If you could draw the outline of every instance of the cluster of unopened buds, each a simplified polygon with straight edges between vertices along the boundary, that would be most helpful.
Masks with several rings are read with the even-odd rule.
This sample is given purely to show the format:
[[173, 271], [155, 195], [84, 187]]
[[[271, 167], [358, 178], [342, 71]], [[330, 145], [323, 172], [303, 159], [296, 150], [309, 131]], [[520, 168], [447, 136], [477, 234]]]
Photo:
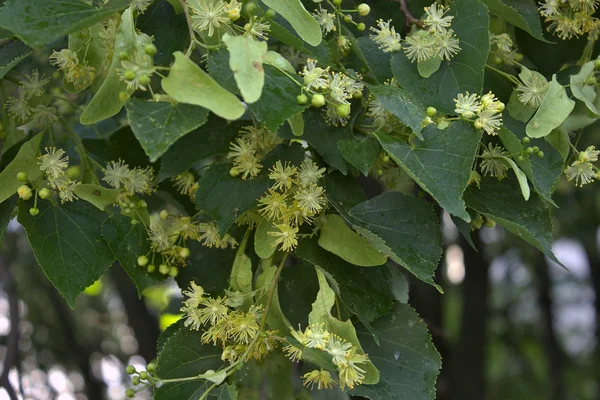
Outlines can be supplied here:
[[127, 398], [131, 398], [135, 397], [136, 392], [142, 391], [148, 387], [159, 386], [161, 381], [156, 374], [156, 364], [152, 362], [146, 365], [146, 370], [139, 371], [132, 365], [128, 365], [126, 368], [126, 373], [131, 376], [131, 385], [135, 388], [130, 388], [126, 389], [125, 394]]

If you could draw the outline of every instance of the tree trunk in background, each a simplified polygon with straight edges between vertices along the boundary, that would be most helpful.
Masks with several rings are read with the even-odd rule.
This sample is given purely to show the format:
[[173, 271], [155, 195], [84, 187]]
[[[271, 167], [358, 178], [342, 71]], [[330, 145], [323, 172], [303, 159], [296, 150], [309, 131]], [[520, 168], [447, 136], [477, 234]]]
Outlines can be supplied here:
[[[595, 334], [596, 338], [595, 357], [595, 369], [600, 368], [600, 256], [595, 240], [595, 235], [590, 235], [591, 237], [583, 242], [589, 267], [590, 267], [591, 278], [595, 293], [596, 330]], [[600, 392], [596, 395], [596, 399], [600, 400]]]
[[[460, 244], [464, 254], [465, 276], [462, 287], [462, 308], [460, 334], [452, 355], [449, 373], [451, 377], [450, 384], [451, 392], [450, 399], [455, 400], [485, 400], [485, 360], [486, 338], [486, 326], [488, 310], [488, 297], [489, 283], [488, 276], [489, 264], [482, 253], [474, 250], [468, 244], [461, 235]], [[473, 234], [473, 240], [478, 249], [483, 250], [483, 246], [477, 234]]]
[[121, 267], [121, 266], [115, 263], [109, 271], [111, 280], [118, 292], [123, 302], [128, 319], [129, 326], [133, 329], [135, 337], [138, 343], [138, 353], [148, 362], [152, 361], [156, 356], [156, 345], [160, 331], [157, 320], [154, 316], [150, 314], [143, 299], [139, 299], [136, 287], [129, 277]]

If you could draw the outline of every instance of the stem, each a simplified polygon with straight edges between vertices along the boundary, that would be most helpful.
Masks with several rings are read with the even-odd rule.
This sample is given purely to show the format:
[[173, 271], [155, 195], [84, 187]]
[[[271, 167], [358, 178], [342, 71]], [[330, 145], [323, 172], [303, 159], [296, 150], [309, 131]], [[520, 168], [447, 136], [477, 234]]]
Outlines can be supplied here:
[[414, 17], [410, 11], [408, 9], [407, 5], [406, 0], [387, 0], [389, 1], [393, 1], [399, 4], [401, 10], [405, 16], [406, 20], [405, 24], [407, 28], [409, 28], [413, 25], [415, 25], [422, 29], [424, 28], [424, 23], [419, 19]]
[[196, 40], [194, 30], [193, 30], [190, 16], [188, 7], [185, 1], [183, 0], [179, 0], [180, 5], [182, 6], [188, 27], [189, 34], [190, 38], [190, 44], [185, 54], [185, 56], [189, 58], [193, 50]]
[[486, 63], [485, 67], [493, 71], [502, 76], [508, 80], [512, 83], [517, 86], [521, 84], [520, 83], [515, 77], [487, 64]]

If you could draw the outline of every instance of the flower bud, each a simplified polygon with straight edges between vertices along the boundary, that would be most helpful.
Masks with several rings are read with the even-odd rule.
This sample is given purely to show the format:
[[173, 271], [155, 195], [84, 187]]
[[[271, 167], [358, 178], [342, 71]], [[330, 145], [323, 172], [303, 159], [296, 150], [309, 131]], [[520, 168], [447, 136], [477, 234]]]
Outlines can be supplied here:
[[145, 371], [141, 371], [139, 375], [140, 379], [143, 380], [147, 380], [148, 378], [148, 373]]
[[67, 176], [71, 179], [76, 179], [80, 177], [81, 173], [81, 169], [79, 165], [74, 165], [76, 166], [72, 166], [67, 169]]
[[323, 95], [319, 94], [316, 94], [312, 96], [311, 100], [311, 104], [315, 107], [321, 107], [325, 105], [325, 99]]
[[179, 250], [179, 253], [180, 257], [185, 258], [189, 257], [190, 253], [190, 252], [189, 248], [185, 247]]
[[127, 60], [129, 57], [128, 53], [124, 51], [121, 51], [119, 54], [119, 59], [122, 60]]
[[342, 0], [333, 0], [334, 5], [338, 6], [342, 4]]
[[149, 265], [148, 265], [146, 269], [148, 273], [152, 273], [155, 272], [156, 269], [155, 265], [151, 264]]
[[270, 9], [268, 9], [265, 14], [265, 17], [268, 19], [272, 19], [276, 16], [276, 12], [274, 10]]
[[169, 273], [170, 269], [170, 267], [168, 265], [164, 264], [160, 264], [159, 267], [159, 273], [161, 273], [163, 275], [167, 275]]
[[43, 188], [39, 190], [38, 191], [38, 196], [42, 199], [47, 199], [49, 198], [51, 193], [49, 189], [47, 188]]
[[30, 215], [35, 216], [37, 216], [39, 214], [40, 210], [38, 208], [34, 207], [31, 207], [29, 211]]
[[336, 107], [336, 114], [340, 117], [344, 118], [349, 116], [351, 112], [351, 108], [350, 104], [341, 104]]
[[347, 14], [343, 16], [343, 18], [346, 23], [350, 23], [352, 20], [352, 16]]
[[134, 386], [139, 384], [140, 382], [140, 377], [136, 375], [131, 378], [131, 384], [134, 385]]
[[136, 372], [136, 370], [134, 366], [132, 365], [128, 365], [126, 368], [126, 373], [130, 375]]
[[147, 55], [151, 56], [154, 56], [157, 52], [157, 47], [153, 44], [148, 44], [144, 47], [144, 51]]
[[146, 368], [148, 372], [152, 373], [156, 371], [156, 364], [151, 362], [151, 363], [148, 364]]
[[486, 219], [484, 225], [486, 228], [490, 228], [490, 229], [495, 227], [496, 226], [496, 222], [494, 220], [487, 218]]
[[146, 86], [150, 84], [151, 80], [149, 76], [146, 74], [140, 76], [139, 81], [142, 86]]
[[357, 26], [357, 30], [362, 32], [363, 31], [366, 29], [366, 25], [363, 23], [359, 23]]
[[128, 69], [123, 72], [123, 78], [128, 81], [131, 81], [135, 79], [136, 77], [136, 73], [134, 70]]
[[177, 267], [173, 266], [171, 266], [168, 272], [168, 275], [173, 278], [175, 278], [178, 274], [179, 271]]
[[436, 108], [432, 107], [428, 107], [426, 110], [426, 114], [431, 117], [435, 116], [437, 112]]
[[27, 173], [23, 172], [18, 172], [17, 175], [17, 180], [21, 182], [26, 182], [27, 180]]
[[119, 100], [123, 102], [126, 102], [129, 98], [129, 96], [127, 92], [125, 91], [121, 91], [119, 94]]
[[167, 220], [169, 216], [168, 211], [166, 210], [162, 210], [161, 212], [160, 210], [159, 216], [161, 220]]
[[30, 187], [26, 185], [22, 185], [17, 189], [17, 193], [20, 198], [24, 200], [29, 200], [32, 196], [32, 191]]
[[128, 399], [129, 398], [133, 398], [135, 395], [135, 391], [132, 389], [130, 388], [125, 391], [125, 394]]
[[370, 12], [370, 6], [365, 3], [361, 3], [363, 4], [359, 4], [358, 9], [359, 15], [363, 16], [367, 16]]
[[305, 94], [301, 94], [296, 97], [297, 102], [299, 105], [303, 105], [307, 104], [308, 100], [307, 96]]
[[147, 265], [149, 261], [147, 256], [145, 255], [140, 255], [137, 259], [137, 263], [138, 265], [143, 267]]
[[235, 21], [239, 19], [240, 17], [240, 13], [239, 9], [235, 8], [233, 9], [228, 11], [227, 15], [230, 20]]

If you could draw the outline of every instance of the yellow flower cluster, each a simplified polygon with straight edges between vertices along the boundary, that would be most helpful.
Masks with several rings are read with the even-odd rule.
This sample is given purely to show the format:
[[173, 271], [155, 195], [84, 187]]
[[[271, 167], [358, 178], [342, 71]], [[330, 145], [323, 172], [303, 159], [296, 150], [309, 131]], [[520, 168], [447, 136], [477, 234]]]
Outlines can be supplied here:
[[577, 160], [573, 162], [570, 166], [566, 168], [565, 173], [569, 181], [574, 180], [576, 185], [577, 186], [581, 187], [586, 184], [592, 183], [596, 179], [600, 178], [600, 169], [593, 164], [593, 163], [598, 161], [599, 151], [595, 149], [595, 146], [588, 146], [585, 151], [578, 152]]
[[76, 199], [74, 192], [75, 187], [80, 183], [70, 178], [67, 172], [69, 159], [65, 154], [64, 150], [52, 147], [45, 149], [46, 153], [39, 157], [39, 162], [40, 170], [43, 171], [46, 182], [50, 188], [57, 190], [62, 203]]
[[303, 359], [305, 349], [315, 349], [326, 353], [331, 356], [331, 359], [337, 370], [338, 380], [337, 383], [329, 371], [321, 370], [314, 370], [308, 373], [303, 376], [305, 385], [312, 387], [316, 384], [318, 389], [329, 388], [338, 383], [341, 390], [352, 389], [356, 386], [361, 384], [364, 379], [366, 372], [360, 365], [366, 363], [370, 360], [367, 355], [361, 353], [357, 347], [334, 334], [326, 330], [323, 324], [313, 324], [308, 326], [305, 330], [291, 330], [290, 333], [297, 343], [287, 345], [283, 349], [286, 354], [292, 361], [297, 362]]
[[192, 281], [189, 289], [182, 292], [186, 298], [181, 310], [185, 315], [184, 325], [193, 330], [204, 330], [201, 339], [203, 343], [217, 345], [223, 349], [221, 360], [234, 363], [240, 359], [246, 361], [252, 358], [259, 360], [268, 353], [277, 348], [279, 339], [275, 331], [262, 331], [260, 326], [263, 315], [263, 310], [261, 306], [251, 306], [248, 312], [239, 311], [232, 308], [236, 300], [226, 297], [208, 298], [203, 288]]
[[493, 93], [490, 92], [480, 97], [476, 94], [471, 94], [468, 91], [464, 94], [458, 94], [454, 100], [456, 107], [455, 112], [459, 115], [466, 119], [477, 117], [474, 122], [475, 129], [483, 129], [488, 135], [496, 135], [498, 130], [502, 125], [502, 112], [505, 107], [504, 103], [498, 100]]
[[545, 22], [549, 23], [548, 31], [552, 31], [561, 39], [566, 40], [586, 34], [589, 40], [597, 40], [600, 34], [600, 19], [593, 16], [598, 7], [598, 0], [544, 0], [539, 6], [539, 12], [541, 16], [545, 18]]
[[233, 160], [234, 167], [231, 170], [231, 176], [237, 176], [241, 175], [242, 179], [253, 178], [259, 174], [263, 167], [261, 163], [262, 158], [283, 141], [275, 134], [269, 131], [265, 128], [259, 128], [252, 126], [247, 126], [240, 129], [240, 137], [230, 144], [230, 151], [227, 157]]
[[328, 205], [324, 189], [318, 183], [326, 169], [320, 168], [310, 160], [306, 160], [298, 167], [277, 160], [274, 166], [270, 169], [269, 178], [275, 182], [264, 196], [259, 199], [259, 211], [262, 217], [272, 222], [278, 230], [267, 233], [275, 239], [270, 246], [275, 247], [279, 246], [280, 250], [287, 251], [293, 250], [298, 243], [297, 236], [300, 226], [305, 223], [312, 223], [314, 217], [322, 211]]

